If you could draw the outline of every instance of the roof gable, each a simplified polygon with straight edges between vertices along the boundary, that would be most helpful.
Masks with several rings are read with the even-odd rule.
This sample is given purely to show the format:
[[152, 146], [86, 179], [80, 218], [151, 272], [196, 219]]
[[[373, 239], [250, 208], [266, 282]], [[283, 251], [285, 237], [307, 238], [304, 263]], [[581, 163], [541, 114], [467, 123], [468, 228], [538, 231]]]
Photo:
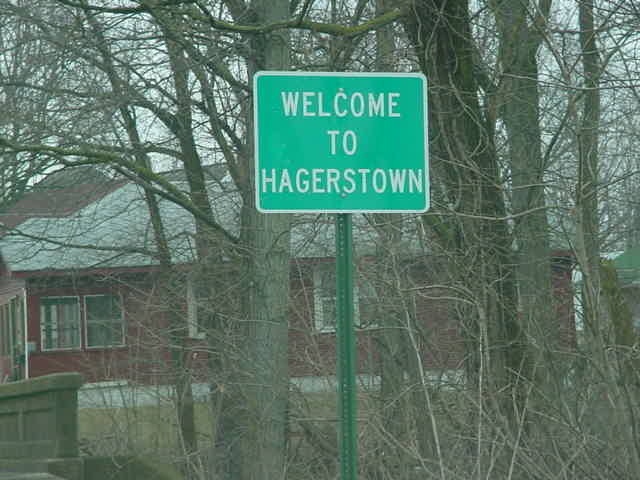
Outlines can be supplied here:
[[54, 173], [39, 182], [28, 192], [4, 212], [0, 216], [0, 222], [5, 229], [11, 229], [34, 217], [45, 218], [68, 216], [102, 197], [125, 183], [124, 181], [111, 179], [93, 167], [81, 167], [77, 169], [64, 169]]
[[[13, 272], [76, 270], [99, 268], [142, 267], [157, 265], [152, 226], [142, 187], [130, 181], [110, 182], [100, 191], [90, 193], [93, 183], [68, 185], [62, 189], [69, 193], [69, 199], [88, 193], [81, 203], [69, 207], [63, 202], [44, 213], [28, 215], [1, 239], [0, 246]], [[333, 215], [294, 215], [291, 236], [291, 249], [293, 257], [330, 257], [334, 255], [335, 241]], [[174, 263], [189, 263], [195, 259], [195, 245], [193, 239], [195, 231], [193, 216], [169, 200], [159, 198], [159, 207]], [[208, 176], [208, 187], [211, 204], [216, 222], [233, 235], [238, 235], [240, 226], [241, 196], [233, 184], [220, 176]], [[376, 233], [363, 215], [354, 215], [353, 227], [356, 255], [375, 253]], [[420, 252], [419, 223], [406, 221], [402, 225], [405, 231], [403, 252]], [[188, 192], [188, 184], [180, 174], [170, 172], [169, 180], [179, 191]]]

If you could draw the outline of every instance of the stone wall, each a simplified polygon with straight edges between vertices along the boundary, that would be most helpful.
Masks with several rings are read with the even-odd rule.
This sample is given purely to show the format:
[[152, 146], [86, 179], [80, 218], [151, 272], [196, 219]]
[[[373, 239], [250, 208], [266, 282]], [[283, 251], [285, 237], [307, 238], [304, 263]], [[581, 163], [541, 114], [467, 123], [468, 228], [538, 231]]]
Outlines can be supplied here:
[[82, 376], [76, 373], [63, 373], [50, 375], [33, 379], [0, 385], [0, 459], [16, 460], [25, 459], [53, 459], [78, 457], [78, 438], [77, 392], [83, 382]]
[[182, 480], [182, 476], [172, 467], [162, 465], [158, 462], [151, 463], [135, 457], [80, 457], [78, 446], [78, 390], [84, 382], [79, 373], [61, 373], [0, 385], [0, 479], [15, 480], [57, 479], [72, 480], [135, 480], [147, 478], [161, 480]]

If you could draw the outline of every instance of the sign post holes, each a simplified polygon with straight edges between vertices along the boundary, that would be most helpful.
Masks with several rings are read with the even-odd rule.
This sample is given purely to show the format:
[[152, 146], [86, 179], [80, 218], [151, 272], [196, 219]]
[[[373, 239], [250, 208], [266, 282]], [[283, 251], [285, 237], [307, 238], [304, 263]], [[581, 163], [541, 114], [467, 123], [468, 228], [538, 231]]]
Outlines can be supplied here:
[[336, 233], [336, 324], [337, 354], [338, 404], [340, 420], [340, 468], [342, 480], [355, 480], [357, 476], [357, 403], [355, 334], [353, 320], [354, 305], [353, 290], [353, 278], [352, 215], [348, 214], [337, 214], [335, 223]]
[[429, 182], [428, 175], [426, 79], [422, 74], [404, 73], [260, 72], [254, 76], [254, 146], [256, 207], [262, 213], [336, 213], [336, 323], [338, 366], [338, 399], [340, 418], [340, 468], [342, 480], [355, 480], [357, 476], [357, 429], [356, 340], [354, 328], [352, 213], [421, 213], [429, 209]]

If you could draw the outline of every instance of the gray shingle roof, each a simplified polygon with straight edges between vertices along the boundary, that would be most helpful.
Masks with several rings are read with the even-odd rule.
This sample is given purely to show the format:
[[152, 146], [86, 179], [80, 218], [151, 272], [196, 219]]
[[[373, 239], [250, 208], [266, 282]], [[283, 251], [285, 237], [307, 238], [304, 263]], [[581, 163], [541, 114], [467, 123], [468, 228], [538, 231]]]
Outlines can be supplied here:
[[[77, 270], [91, 268], [142, 267], [158, 264], [153, 254], [155, 249], [150, 219], [141, 187], [128, 181], [92, 202], [63, 217], [35, 216], [26, 220], [0, 240], [0, 247], [5, 259], [13, 271]], [[295, 217], [291, 240], [292, 254], [296, 257], [325, 257], [334, 255], [334, 233], [333, 218], [326, 215], [301, 215]], [[193, 217], [178, 206], [163, 198], [159, 204], [174, 263], [188, 263], [194, 259], [194, 245], [193, 236], [195, 229]], [[231, 233], [237, 236], [241, 203], [238, 193], [217, 181], [211, 181], [209, 185], [211, 202], [216, 221]], [[354, 216], [354, 241], [358, 254], [371, 253], [375, 247], [375, 232], [369, 227], [363, 216]], [[173, 178], [173, 184], [183, 191], [187, 190], [186, 182]], [[418, 246], [417, 237], [410, 234], [410, 248], [415, 251]]]

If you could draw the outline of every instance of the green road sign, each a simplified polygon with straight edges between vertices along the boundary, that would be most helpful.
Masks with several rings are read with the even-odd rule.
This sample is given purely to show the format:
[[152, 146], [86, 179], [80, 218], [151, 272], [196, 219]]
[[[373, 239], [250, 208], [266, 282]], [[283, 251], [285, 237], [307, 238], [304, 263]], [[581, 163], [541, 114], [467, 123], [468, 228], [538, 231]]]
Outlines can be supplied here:
[[425, 212], [429, 206], [429, 187], [427, 137], [426, 79], [422, 74], [274, 72], [259, 72], [254, 76], [255, 178], [257, 208], [263, 212], [355, 213], [360, 212]]

